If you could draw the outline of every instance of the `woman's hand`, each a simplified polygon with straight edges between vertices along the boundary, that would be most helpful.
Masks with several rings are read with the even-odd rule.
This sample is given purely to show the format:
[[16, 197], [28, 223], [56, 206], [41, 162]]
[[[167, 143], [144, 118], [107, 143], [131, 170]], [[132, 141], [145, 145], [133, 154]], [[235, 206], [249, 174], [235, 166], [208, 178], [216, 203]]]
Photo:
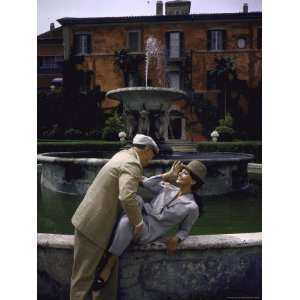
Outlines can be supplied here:
[[163, 180], [167, 181], [171, 181], [176, 179], [178, 175], [182, 168], [182, 162], [180, 161], [174, 161], [174, 162], [170, 170], [162, 175], [163, 179]]
[[137, 241], [141, 234], [144, 226], [144, 222], [143, 221], [134, 227], [133, 240], [136, 241]]
[[167, 249], [167, 253], [168, 255], [172, 255], [175, 254], [177, 248], [178, 240], [178, 239], [175, 235], [174, 237], [162, 239], [161, 242], [162, 242], [166, 245]]

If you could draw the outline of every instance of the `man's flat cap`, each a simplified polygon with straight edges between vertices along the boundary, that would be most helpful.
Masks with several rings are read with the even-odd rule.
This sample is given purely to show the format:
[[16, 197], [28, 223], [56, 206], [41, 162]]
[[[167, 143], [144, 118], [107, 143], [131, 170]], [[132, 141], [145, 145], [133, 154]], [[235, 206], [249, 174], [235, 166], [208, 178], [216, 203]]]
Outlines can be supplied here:
[[148, 136], [141, 134], [136, 134], [134, 138], [133, 139], [133, 145], [147, 145], [151, 147], [156, 155], [159, 153], [159, 148], [155, 141], [149, 136]]

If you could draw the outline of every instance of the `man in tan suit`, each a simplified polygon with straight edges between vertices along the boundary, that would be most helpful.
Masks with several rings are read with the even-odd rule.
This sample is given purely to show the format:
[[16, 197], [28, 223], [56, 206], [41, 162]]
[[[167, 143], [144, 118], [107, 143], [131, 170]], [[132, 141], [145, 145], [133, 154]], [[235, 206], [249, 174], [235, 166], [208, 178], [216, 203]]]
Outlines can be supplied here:
[[[134, 236], [138, 237], [143, 228], [143, 221], [135, 195], [143, 172], [143, 167], [146, 166], [153, 157], [159, 150], [157, 145], [152, 138], [138, 133], [133, 140], [133, 147], [127, 150], [123, 150], [114, 155], [101, 169], [94, 180], [72, 218], [72, 222], [75, 228], [74, 253], [74, 258], [71, 281], [70, 300], [84, 300], [89, 299], [91, 292], [90, 292], [97, 266], [104, 254], [107, 247], [119, 212], [123, 209], [127, 215], [133, 229]], [[117, 296], [117, 266], [114, 273], [105, 287], [95, 295], [93, 295], [93, 299], [114, 300]]]

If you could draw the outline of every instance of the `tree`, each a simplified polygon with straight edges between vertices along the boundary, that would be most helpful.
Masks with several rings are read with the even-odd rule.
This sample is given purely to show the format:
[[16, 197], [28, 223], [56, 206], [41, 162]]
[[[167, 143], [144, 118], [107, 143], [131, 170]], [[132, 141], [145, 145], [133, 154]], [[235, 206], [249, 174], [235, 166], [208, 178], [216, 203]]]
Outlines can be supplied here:
[[118, 114], [117, 110], [116, 110], [106, 119], [105, 124], [105, 126], [102, 133], [102, 138], [105, 140], [113, 141], [114, 140], [118, 140], [118, 133], [126, 130], [125, 125], [125, 123], [123, 117]]
[[[105, 98], [105, 92], [101, 91], [100, 85], [93, 89], [89, 89], [88, 79], [78, 67], [82, 63], [84, 58], [73, 55], [69, 59], [64, 62], [63, 69], [63, 89], [58, 93], [54, 93], [49, 91], [45, 93], [38, 93], [38, 136], [42, 137], [46, 135], [50, 132], [53, 137], [58, 138], [63, 138], [65, 133], [71, 129], [82, 132], [82, 137], [88, 136], [91, 137], [93, 132], [99, 132], [103, 126], [104, 122], [104, 118], [100, 103]], [[92, 71], [87, 71], [85, 75], [92, 76]], [[86, 87], [83, 92], [82, 87]]]
[[216, 64], [215, 69], [214, 69], [210, 71], [210, 75], [215, 77], [216, 81], [217, 88], [221, 89], [223, 91], [224, 99], [224, 116], [226, 116], [227, 112], [227, 104], [230, 86], [230, 84], [232, 81], [237, 79], [237, 74], [234, 63], [233, 59], [230, 57], [224, 57], [220, 58], [216, 58], [215, 60]]
[[123, 77], [123, 82], [125, 87], [129, 86], [130, 80], [131, 79], [132, 80], [134, 85], [141, 85], [141, 81], [142, 81], [141, 77], [139, 74], [139, 66], [141, 62], [144, 62], [144, 55], [138, 54], [129, 54], [127, 50], [126, 49], [122, 49], [114, 52], [116, 53], [114, 54], [115, 58], [114, 63], [119, 69], [122, 73]]
[[201, 122], [202, 128], [202, 134], [208, 138], [210, 138], [211, 131], [214, 129], [219, 118], [217, 107], [210, 102], [204, 94], [195, 93], [194, 91], [188, 92], [188, 97], [184, 109], [190, 108], [190, 114], [195, 114], [197, 118], [197, 121], [193, 121], [187, 120], [187, 127], [193, 128], [191, 127]]

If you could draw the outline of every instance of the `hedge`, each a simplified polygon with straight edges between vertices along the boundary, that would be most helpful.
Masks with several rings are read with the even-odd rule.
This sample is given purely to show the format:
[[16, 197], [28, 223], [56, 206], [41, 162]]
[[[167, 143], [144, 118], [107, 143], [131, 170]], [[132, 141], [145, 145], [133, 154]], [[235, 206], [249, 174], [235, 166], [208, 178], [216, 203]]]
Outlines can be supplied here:
[[240, 141], [236, 142], [200, 142], [197, 146], [197, 151], [200, 152], [225, 152], [246, 153], [253, 154], [254, 156], [254, 162], [259, 163], [263, 162], [262, 161], [262, 145], [261, 141]]
[[124, 145], [120, 142], [94, 141], [71, 140], [67, 141], [67, 140], [62, 141], [52, 140], [39, 140], [37, 144], [37, 153], [54, 152], [59, 152], [82, 151], [112, 151], [116, 152]]

